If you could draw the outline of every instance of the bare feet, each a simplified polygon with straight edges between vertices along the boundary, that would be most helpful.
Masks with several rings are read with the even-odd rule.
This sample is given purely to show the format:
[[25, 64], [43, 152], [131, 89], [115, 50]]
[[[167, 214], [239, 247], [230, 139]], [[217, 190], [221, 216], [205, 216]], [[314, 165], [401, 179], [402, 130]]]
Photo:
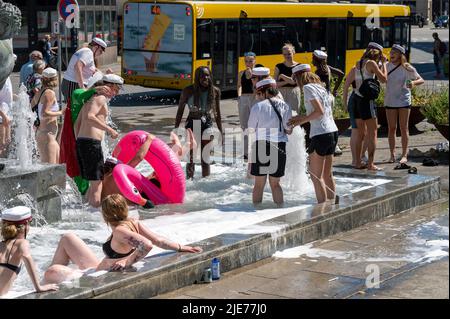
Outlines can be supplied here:
[[358, 165], [353, 165], [353, 168], [356, 169], [366, 169], [367, 167], [367, 163], [363, 162], [362, 162]]
[[400, 159], [400, 164], [407, 163], [407, 158], [408, 157], [404, 156]]
[[396, 159], [395, 161], [395, 154], [391, 154], [391, 156], [389, 160], [386, 162], [391, 163], [395, 163]]
[[368, 166], [367, 169], [373, 171], [382, 171], [383, 169], [372, 164], [373, 165]]

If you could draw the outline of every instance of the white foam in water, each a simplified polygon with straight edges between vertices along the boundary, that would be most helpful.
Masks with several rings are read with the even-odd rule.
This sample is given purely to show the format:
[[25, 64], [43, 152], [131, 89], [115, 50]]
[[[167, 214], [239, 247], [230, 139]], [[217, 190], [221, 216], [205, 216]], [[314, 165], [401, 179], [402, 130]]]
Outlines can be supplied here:
[[317, 248], [312, 248], [313, 244], [311, 243], [304, 245], [295, 247], [283, 250], [284, 251], [278, 251], [272, 256], [279, 258], [298, 258], [304, 255], [310, 258], [316, 258], [323, 257], [333, 259], [346, 259], [350, 257], [350, 254], [345, 252], [328, 250]]

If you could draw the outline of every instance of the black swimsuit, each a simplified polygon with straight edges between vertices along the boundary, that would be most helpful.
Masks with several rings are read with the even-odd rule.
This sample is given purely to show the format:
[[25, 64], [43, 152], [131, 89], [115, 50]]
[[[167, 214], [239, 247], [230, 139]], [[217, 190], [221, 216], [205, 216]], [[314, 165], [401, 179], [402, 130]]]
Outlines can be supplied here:
[[129, 252], [124, 254], [118, 253], [112, 249], [111, 245], [112, 235], [109, 240], [102, 245], [104, 246], [102, 246], [104, 254], [109, 258], [114, 259], [118, 259], [126, 257], [133, 253], [135, 249], [133, 249]]
[[[0, 267], [4, 267], [14, 272], [18, 275], [20, 273], [22, 265], [17, 266], [15, 265], [10, 264], [9, 262], [12, 249], [17, 239], [15, 239], [12, 246], [10, 251], [9, 252], [8, 256], [7, 261], [6, 263], [0, 263]], [[5, 244], [6, 246], [6, 241]]]
[[[111, 246], [112, 236], [113, 238], [112, 233], [110, 237], [102, 246], [103, 250], [103, 251], [105, 255], [109, 258], [114, 259], [118, 259], [126, 257], [133, 253], [135, 250], [134, 248], [129, 251], [129, 252], [124, 254], [114, 251]], [[135, 232], [138, 233], [139, 233], [137, 228], [132, 223]], [[125, 225], [127, 226], [132, 230], [133, 230], [129, 225]]]

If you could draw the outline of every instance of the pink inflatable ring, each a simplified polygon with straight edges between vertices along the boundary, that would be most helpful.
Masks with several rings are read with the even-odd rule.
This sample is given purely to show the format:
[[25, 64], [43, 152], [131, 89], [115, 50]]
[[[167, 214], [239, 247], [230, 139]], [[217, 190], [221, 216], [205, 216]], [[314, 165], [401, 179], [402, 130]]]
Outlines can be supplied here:
[[[113, 176], [116, 183], [122, 194], [129, 200], [144, 207], [147, 200], [135, 192], [144, 193], [155, 205], [168, 204], [176, 204], [183, 203], [185, 194], [185, 176], [179, 160], [175, 153], [160, 139], [153, 137], [148, 151], [144, 158], [153, 168], [160, 186], [160, 189], [131, 166], [120, 164], [115, 167], [113, 171]], [[147, 140], [149, 133], [142, 131], [130, 131], [119, 141], [112, 154], [123, 163], [128, 163], [136, 154], [140, 148]]]

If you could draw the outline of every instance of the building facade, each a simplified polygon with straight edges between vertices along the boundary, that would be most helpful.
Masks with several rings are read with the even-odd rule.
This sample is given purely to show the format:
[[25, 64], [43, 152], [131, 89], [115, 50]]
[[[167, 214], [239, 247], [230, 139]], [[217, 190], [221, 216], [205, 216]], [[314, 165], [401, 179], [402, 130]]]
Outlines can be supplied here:
[[[78, 48], [85, 43], [90, 41], [94, 37], [99, 37], [103, 39], [108, 43], [108, 48], [99, 61], [101, 65], [117, 61], [117, 39], [118, 37], [117, 0], [77, 0], [80, 7], [80, 29], [61, 30], [62, 36], [63, 59], [65, 62], [65, 49], [67, 46], [68, 58]], [[58, 21], [57, 4], [59, 0], [6, 0], [20, 8], [22, 15], [22, 26], [18, 35], [14, 36], [13, 41], [14, 52], [18, 57], [17, 68], [28, 60], [28, 55], [31, 51], [39, 48], [39, 42], [47, 34], [52, 34], [52, 27], [54, 22]], [[55, 41], [54, 37], [51, 41]]]

